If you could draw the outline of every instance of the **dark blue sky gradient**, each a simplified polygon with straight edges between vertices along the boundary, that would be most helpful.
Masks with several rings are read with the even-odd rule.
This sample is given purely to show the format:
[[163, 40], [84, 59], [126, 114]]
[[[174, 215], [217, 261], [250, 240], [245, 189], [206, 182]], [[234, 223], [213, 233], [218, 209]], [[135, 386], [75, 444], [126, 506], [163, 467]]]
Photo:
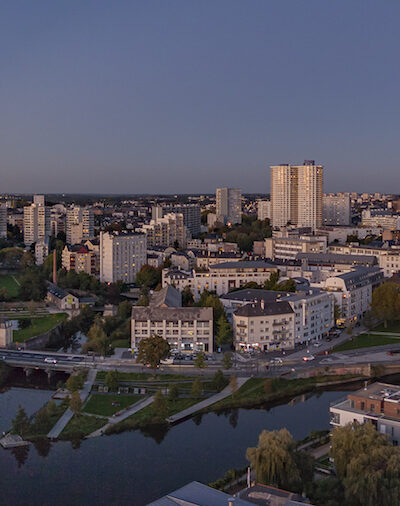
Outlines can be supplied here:
[[180, 0], [121, 1], [117, 0], [5, 0], [0, 7], [0, 192], [79, 192], [150, 193], [211, 192], [221, 185], [240, 187], [245, 191], [269, 191], [269, 164], [314, 159], [325, 166], [325, 190], [400, 192], [399, 93], [400, 1], [394, 0]]

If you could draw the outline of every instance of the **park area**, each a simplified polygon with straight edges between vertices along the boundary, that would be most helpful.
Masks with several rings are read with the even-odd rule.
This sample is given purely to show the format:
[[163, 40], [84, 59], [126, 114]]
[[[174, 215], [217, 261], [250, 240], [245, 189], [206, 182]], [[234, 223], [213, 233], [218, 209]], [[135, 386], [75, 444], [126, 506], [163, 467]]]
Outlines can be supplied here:
[[87, 413], [109, 417], [144, 398], [142, 396], [134, 395], [99, 393], [92, 394], [84, 407], [83, 411]]
[[3, 274], [5, 275], [0, 275], [0, 290], [5, 289], [9, 298], [13, 298], [17, 297], [19, 293], [19, 289], [20, 285], [19, 284], [18, 275], [10, 274]]
[[15, 319], [19, 322], [23, 320], [29, 320], [29, 325], [25, 328], [19, 328], [18, 330], [14, 330], [13, 337], [14, 342], [24, 342], [29, 339], [47, 332], [51, 330], [61, 323], [67, 319], [68, 315], [65, 313], [57, 313], [53, 314], [44, 316], [36, 317], [34, 315], [31, 317], [26, 317]]
[[372, 347], [381, 346], [392, 344], [400, 344], [400, 333], [398, 337], [387, 335], [382, 335], [370, 333], [364, 333], [349, 340], [339, 345], [332, 350], [333, 353], [353, 350]]

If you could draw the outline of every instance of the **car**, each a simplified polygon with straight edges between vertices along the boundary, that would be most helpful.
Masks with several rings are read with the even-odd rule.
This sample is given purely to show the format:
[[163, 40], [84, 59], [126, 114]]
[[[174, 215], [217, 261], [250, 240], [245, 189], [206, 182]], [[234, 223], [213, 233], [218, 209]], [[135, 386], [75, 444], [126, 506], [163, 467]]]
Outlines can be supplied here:
[[57, 362], [57, 360], [55, 358], [51, 357], [46, 357], [44, 360], [44, 362], [49, 363], [56, 364]]
[[305, 361], [310, 361], [315, 359], [315, 356], [314, 356], [310, 354], [310, 355], [303, 356], [302, 360]]
[[164, 365], [173, 364], [173, 358], [168, 358], [164, 359], [160, 361], [162, 365], [163, 364]]
[[387, 352], [389, 355], [400, 354], [400, 349], [393, 349], [395, 350], [390, 350]]
[[323, 344], [319, 342], [315, 342], [317, 343], [314, 343], [314, 347], [318, 347], [317, 348], [321, 346]]
[[275, 365], [282, 365], [283, 363], [282, 359], [278, 357], [276, 357], [270, 360], [270, 364]]

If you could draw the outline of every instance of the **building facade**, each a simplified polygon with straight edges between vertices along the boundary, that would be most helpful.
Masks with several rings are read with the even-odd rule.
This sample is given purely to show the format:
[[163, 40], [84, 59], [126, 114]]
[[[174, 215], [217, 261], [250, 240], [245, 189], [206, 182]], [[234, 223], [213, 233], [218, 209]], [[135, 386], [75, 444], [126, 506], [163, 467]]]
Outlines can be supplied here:
[[78, 244], [93, 237], [94, 237], [94, 217], [93, 210], [89, 208], [85, 208], [78, 206], [72, 206], [66, 210], [66, 242], [71, 245]]
[[24, 220], [23, 224], [24, 230], [24, 242], [27, 247], [40, 240], [45, 240], [46, 237], [50, 236], [50, 210], [45, 204], [45, 200], [44, 195], [34, 195], [32, 205], [24, 207]]
[[105, 232], [101, 232], [100, 237], [100, 281], [103, 282], [113, 283], [118, 281], [122, 281], [126, 283], [134, 283], [137, 274], [146, 262], [146, 255], [147, 247], [145, 234], [122, 234]]
[[2, 204], [0, 204], [0, 239], [6, 239], [7, 237], [7, 209], [6, 205]]
[[290, 224], [300, 227], [310, 227], [313, 231], [322, 225], [323, 167], [320, 165], [315, 165], [315, 162], [306, 160], [304, 165], [296, 165], [285, 164], [277, 166], [271, 166], [271, 221], [273, 227], [284, 227]]
[[242, 192], [240, 189], [226, 188], [216, 188], [216, 220], [221, 223], [228, 224], [228, 223], [233, 224], [241, 223], [242, 219]]
[[73, 270], [78, 273], [80, 272], [84, 272], [90, 275], [95, 276], [99, 274], [99, 255], [93, 251], [90, 251], [86, 246], [80, 245], [73, 245], [75, 246], [66, 245], [63, 250], [62, 255], [62, 267], [68, 271]]
[[189, 239], [189, 234], [188, 230], [184, 224], [183, 214], [179, 213], [169, 213], [156, 220], [151, 220], [149, 224], [145, 224], [140, 230], [142, 233], [146, 234], [148, 247], [151, 248], [156, 246], [167, 247], [173, 247], [177, 244], [182, 248], [186, 248], [188, 237]]
[[305, 235], [297, 237], [279, 238], [274, 237], [265, 239], [264, 243], [265, 245], [265, 257], [273, 260], [277, 259], [284, 260], [295, 260], [298, 253], [325, 253], [327, 249], [327, 241], [325, 236], [311, 236]]
[[323, 225], [332, 226], [346, 226], [350, 225], [351, 221], [351, 200], [349, 195], [344, 194], [340, 195], [323, 195]]
[[271, 217], [271, 201], [267, 200], [258, 200], [257, 203], [257, 219], [261, 221], [272, 218]]

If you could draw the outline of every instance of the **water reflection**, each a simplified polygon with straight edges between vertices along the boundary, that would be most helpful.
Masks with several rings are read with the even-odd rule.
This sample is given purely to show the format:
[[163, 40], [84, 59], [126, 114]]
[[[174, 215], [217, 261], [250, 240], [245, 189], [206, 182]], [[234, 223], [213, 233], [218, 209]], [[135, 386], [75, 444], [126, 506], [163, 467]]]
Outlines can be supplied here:
[[11, 448], [13, 449], [9, 450], [16, 460], [18, 465], [18, 468], [20, 468], [24, 465], [28, 458], [30, 449], [30, 446], [20, 446], [22, 447]]

